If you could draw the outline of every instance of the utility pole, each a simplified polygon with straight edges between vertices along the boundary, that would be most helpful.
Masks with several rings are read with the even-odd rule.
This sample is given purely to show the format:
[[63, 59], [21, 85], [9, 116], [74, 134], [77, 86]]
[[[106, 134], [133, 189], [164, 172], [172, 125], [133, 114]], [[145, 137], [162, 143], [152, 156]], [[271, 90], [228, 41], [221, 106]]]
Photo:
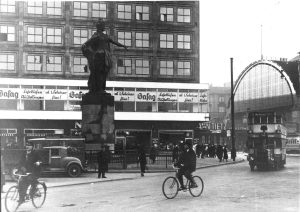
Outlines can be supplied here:
[[234, 113], [234, 101], [233, 84], [233, 58], [230, 58], [231, 68], [231, 118], [232, 128], [231, 133], [232, 145], [232, 149], [231, 154], [234, 154], [233, 160], [235, 160], [236, 153], [235, 142], [235, 130]]

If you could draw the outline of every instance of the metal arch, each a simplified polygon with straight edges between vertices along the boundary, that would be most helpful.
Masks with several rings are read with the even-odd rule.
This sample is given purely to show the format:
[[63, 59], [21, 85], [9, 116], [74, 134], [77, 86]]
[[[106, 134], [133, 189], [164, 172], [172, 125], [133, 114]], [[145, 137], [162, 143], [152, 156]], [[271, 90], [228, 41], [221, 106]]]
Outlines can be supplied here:
[[261, 65], [268, 65], [272, 67], [276, 70], [282, 75], [284, 76], [284, 78], [288, 85], [290, 90], [290, 92], [292, 99], [292, 103], [294, 106], [294, 96], [292, 96], [296, 93], [291, 81], [289, 77], [286, 72], [282, 69], [282, 67], [275, 63], [270, 61], [263, 60], [259, 60], [252, 63], [245, 68], [239, 76], [234, 86], [233, 94], [235, 97], [235, 94], [242, 80], [249, 71], [256, 66]]

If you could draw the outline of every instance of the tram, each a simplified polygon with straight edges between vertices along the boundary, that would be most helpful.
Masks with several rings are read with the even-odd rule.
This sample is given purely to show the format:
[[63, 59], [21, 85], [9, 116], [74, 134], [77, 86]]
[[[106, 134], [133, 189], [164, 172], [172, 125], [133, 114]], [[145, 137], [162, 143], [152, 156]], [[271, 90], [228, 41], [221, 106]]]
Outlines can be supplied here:
[[286, 140], [287, 132], [286, 128], [283, 123], [283, 115], [275, 112], [250, 112], [248, 115], [248, 136], [247, 141], [248, 155], [247, 159], [248, 159], [251, 171], [253, 171], [256, 165], [258, 170], [265, 170], [271, 168], [278, 169], [283, 167], [286, 163]]

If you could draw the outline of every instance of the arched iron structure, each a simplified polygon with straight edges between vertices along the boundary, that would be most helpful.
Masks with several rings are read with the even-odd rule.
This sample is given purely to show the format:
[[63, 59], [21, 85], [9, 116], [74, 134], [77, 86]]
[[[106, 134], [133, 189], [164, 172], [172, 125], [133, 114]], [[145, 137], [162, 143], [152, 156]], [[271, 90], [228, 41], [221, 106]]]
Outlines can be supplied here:
[[[291, 103], [291, 105], [284, 105], [287, 106], [293, 106], [295, 101], [294, 98], [296, 92], [290, 79], [288, 75], [281, 66], [274, 62], [270, 61], [263, 60], [259, 60], [252, 63], [245, 68], [239, 76], [234, 85], [233, 93], [235, 100], [235, 104], [237, 102], [241, 103], [248, 104], [265, 100], [273, 102], [272, 101], [277, 98], [279, 105], [283, 103], [283, 101], [288, 101], [285, 103]], [[280, 94], [280, 91], [279, 85], [283, 86]], [[274, 104], [275, 109], [278, 105]], [[244, 96], [248, 95], [248, 99]], [[278, 87], [275, 86], [277, 82]], [[273, 86], [271, 88], [266, 86]], [[278, 96], [275, 95], [277, 91]], [[244, 88], [240, 88], [241, 85]], [[248, 93], [246, 95], [246, 89]], [[264, 109], [269, 109], [268, 107]], [[253, 73], [250, 72], [253, 71]], [[238, 93], [238, 99], [237, 96]]]

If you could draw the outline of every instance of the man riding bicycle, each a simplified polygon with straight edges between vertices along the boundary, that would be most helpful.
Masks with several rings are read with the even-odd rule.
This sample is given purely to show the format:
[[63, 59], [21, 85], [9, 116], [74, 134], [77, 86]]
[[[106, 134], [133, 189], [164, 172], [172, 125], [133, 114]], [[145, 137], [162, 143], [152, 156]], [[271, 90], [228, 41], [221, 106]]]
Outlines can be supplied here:
[[184, 145], [185, 150], [184, 151], [180, 156], [178, 162], [174, 164], [177, 167], [179, 167], [178, 174], [177, 172], [177, 177], [179, 181], [180, 185], [180, 189], [185, 190], [186, 188], [183, 183], [183, 175], [192, 183], [192, 187], [196, 187], [197, 186], [193, 180], [192, 175], [192, 171], [193, 173], [196, 169], [196, 155], [193, 149], [192, 142], [192, 141], [187, 140]]
[[19, 163], [18, 169], [20, 173], [26, 175], [26, 173], [30, 173], [29, 175], [21, 177], [19, 181], [19, 204], [21, 204], [25, 201], [25, 197], [27, 189], [31, 184], [31, 188], [30, 195], [34, 194], [40, 174], [41, 170], [40, 165], [41, 164], [39, 154], [35, 151], [34, 150], [34, 146], [32, 143], [28, 143], [26, 147], [26, 153], [21, 159]]

